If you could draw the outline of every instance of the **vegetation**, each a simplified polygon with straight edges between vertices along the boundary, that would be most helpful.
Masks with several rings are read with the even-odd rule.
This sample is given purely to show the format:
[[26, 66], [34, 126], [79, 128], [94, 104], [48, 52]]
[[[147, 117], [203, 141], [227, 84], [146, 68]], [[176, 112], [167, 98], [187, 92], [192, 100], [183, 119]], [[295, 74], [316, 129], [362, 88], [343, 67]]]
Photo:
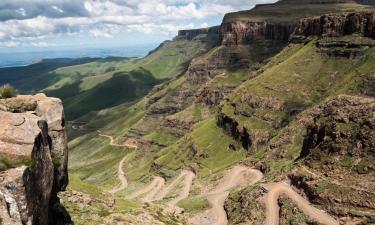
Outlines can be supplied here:
[[7, 84], [6, 84], [1, 87], [0, 88], [0, 98], [8, 98], [15, 97], [17, 94], [17, 92], [11, 85]]

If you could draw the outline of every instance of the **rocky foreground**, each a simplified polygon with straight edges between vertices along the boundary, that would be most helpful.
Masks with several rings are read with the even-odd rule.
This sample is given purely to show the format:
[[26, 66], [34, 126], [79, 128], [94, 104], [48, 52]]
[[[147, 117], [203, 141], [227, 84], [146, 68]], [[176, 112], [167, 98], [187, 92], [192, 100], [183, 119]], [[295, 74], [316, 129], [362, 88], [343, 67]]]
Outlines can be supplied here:
[[44, 94], [38, 94], [34, 96], [18, 96], [13, 98], [0, 100], [0, 154], [1, 158], [0, 179], [0, 212], [1, 224], [11, 225], [22, 224], [36, 224], [40, 225], [53, 224], [72, 224], [70, 217], [63, 206], [60, 204], [60, 200], [57, 195], [60, 191], [64, 191], [68, 183], [68, 175], [67, 168], [68, 156], [67, 139], [62, 102], [58, 99], [46, 97]]

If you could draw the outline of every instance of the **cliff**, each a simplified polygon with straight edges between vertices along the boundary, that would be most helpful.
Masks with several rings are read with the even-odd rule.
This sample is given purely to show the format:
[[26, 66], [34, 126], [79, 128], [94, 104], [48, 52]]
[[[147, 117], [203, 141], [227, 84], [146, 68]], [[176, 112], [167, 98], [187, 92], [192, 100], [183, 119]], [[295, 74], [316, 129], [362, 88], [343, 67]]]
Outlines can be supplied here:
[[287, 42], [290, 36], [293, 32], [295, 28], [295, 24], [281, 24], [265, 22], [249, 22], [251, 21], [245, 23], [243, 22], [226, 23], [222, 24], [221, 29], [221, 43], [226, 46], [237, 45], [245, 45], [250, 43], [256, 40], [273, 40]]
[[330, 14], [317, 17], [301, 19], [300, 23], [295, 32], [295, 35], [308, 36], [316, 35], [319, 36], [334, 37], [338, 37], [346, 35], [351, 35], [362, 36], [371, 38], [375, 38], [375, 13], [359, 12], [358, 13], [336, 14]]
[[67, 168], [68, 156], [67, 139], [62, 102], [58, 99], [46, 97], [43, 93], [33, 96], [20, 96], [8, 99], [0, 99], [0, 153], [2, 166], [0, 176], [0, 216], [4, 224], [33, 224], [37, 225], [58, 224], [72, 224], [70, 217], [62, 205], [57, 195], [60, 191], [64, 191], [68, 183], [68, 173]]
[[197, 29], [185, 30], [180, 30], [178, 33], [178, 37], [177, 35], [176, 39], [192, 40], [196, 37], [203, 34], [214, 36], [218, 36], [220, 31], [219, 26], [215, 26], [213, 27]]

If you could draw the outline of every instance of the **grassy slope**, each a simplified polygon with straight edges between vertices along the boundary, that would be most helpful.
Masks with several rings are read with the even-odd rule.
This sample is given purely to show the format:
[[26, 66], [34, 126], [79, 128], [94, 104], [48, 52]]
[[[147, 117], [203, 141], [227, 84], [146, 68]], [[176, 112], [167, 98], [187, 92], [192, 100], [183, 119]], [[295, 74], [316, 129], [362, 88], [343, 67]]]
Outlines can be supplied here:
[[23, 67], [3, 68], [0, 69], [0, 84], [9, 83], [13, 85], [22, 93], [32, 93], [43, 89], [57, 82], [61, 79], [53, 74], [53, 71], [57, 69], [57, 68], [73, 66], [74, 65], [90, 64], [90, 62], [96, 61], [99, 59], [91, 58], [83, 58], [81, 59], [52, 59], [44, 60], [40, 62], [27, 66]]
[[[365, 55], [360, 59], [356, 60], [340, 57], [330, 57], [319, 53], [315, 46], [315, 39], [306, 45], [292, 45], [273, 58], [270, 63], [264, 67], [265, 71], [256, 78], [246, 82], [231, 94], [228, 101], [223, 103], [222, 107], [222, 111], [246, 127], [252, 133], [265, 132], [271, 134], [271, 143], [283, 145], [282, 149], [285, 151], [282, 158], [278, 158], [274, 160], [266, 160], [269, 167], [269, 173], [270, 179], [281, 171], [292, 168], [294, 160], [299, 156], [302, 145], [302, 140], [303, 130], [296, 124], [295, 119], [294, 112], [300, 112], [312, 106], [321, 102], [325, 99], [342, 93], [357, 94], [366, 93], [370, 86], [366, 85], [366, 81], [371, 75], [375, 69], [375, 65], [372, 63], [375, 59], [375, 49], [365, 50]], [[278, 102], [282, 102], [284, 106], [280, 110], [263, 108], [254, 108], [247, 104], [243, 99], [252, 99], [253, 102], [260, 102], [266, 99], [272, 99]], [[237, 112], [251, 112], [252, 116], [244, 116]], [[269, 155], [263, 154], [261, 158], [266, 157], [273, 157], [271, 153]]]

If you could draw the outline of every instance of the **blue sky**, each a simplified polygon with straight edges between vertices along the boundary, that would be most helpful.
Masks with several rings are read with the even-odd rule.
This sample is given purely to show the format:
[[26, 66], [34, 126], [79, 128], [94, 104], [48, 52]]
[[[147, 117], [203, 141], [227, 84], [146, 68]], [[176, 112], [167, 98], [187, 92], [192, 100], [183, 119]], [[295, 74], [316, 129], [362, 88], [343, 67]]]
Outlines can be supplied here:
[[139, 45], [162, 42], [164, 40], [173, 38], [179, 29], [190, 29], [211, 26], [220, 24], [225, 13], [252, 8], [255, 4], [277, 1], [274, 0], [147, 0], [0, 0], [0, 52], [6, 52], [18, 50], [73, 48], [109, 47]]

